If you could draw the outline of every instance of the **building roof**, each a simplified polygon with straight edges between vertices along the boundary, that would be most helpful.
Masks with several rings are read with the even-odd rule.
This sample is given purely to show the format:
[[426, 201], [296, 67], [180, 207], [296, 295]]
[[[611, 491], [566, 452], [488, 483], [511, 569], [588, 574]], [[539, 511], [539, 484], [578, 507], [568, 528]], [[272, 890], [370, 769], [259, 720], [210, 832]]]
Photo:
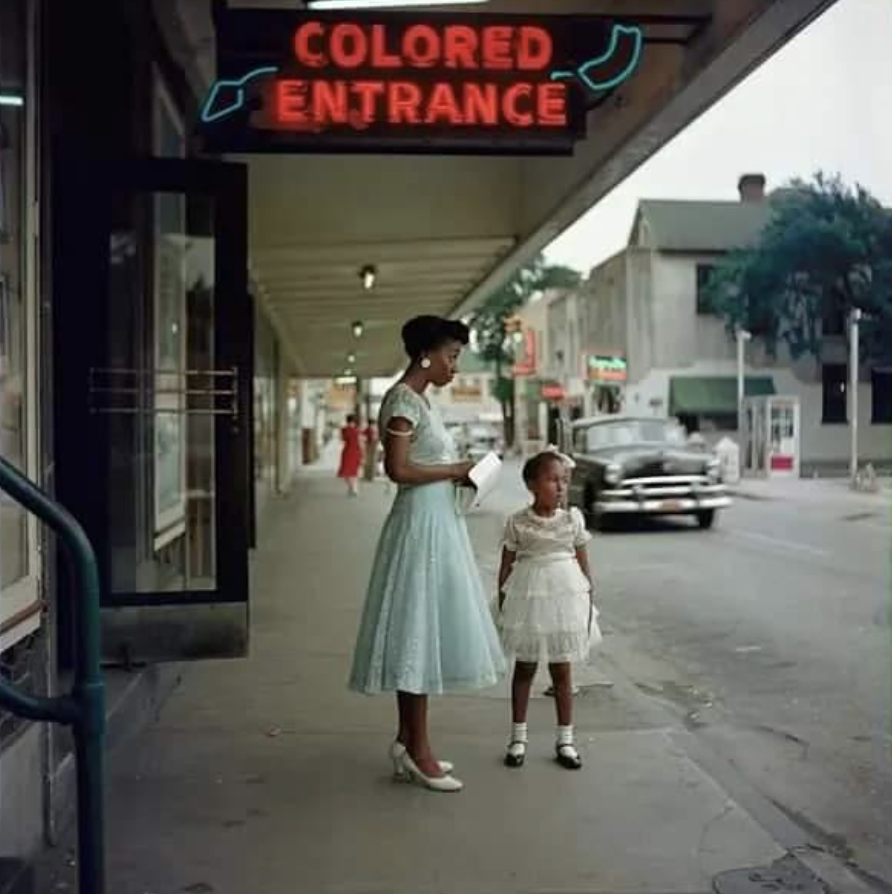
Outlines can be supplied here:
[[633, 239], [641, 218], [647, 221], [650, 231], [650, 246], [659, 251], [708, 252], [724, 252], [751, 244], [770, 220], [772, 208], [770, 202], [671, 200], [643, 200], [639, 203]]

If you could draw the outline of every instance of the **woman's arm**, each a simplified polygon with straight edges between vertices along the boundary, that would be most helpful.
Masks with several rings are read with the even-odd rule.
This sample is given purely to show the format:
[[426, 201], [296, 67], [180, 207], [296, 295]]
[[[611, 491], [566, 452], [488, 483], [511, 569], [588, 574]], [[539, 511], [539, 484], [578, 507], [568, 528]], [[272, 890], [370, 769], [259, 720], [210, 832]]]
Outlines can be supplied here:
[[503, 547], [501, 562], [498, 578], [498, 603], [500, 611], [505, 600], [503, 588], [510, 574], [516, 559], [516, 552], [510, 550], [506, 547]]
[[385, 460], [384, 464], [386, 473], [395, 483], [411, 485], [431, 483], [451, 480], [464, 481], [475, 463], [469, 462], [435, 465], [421, 465], [412, 463], [409, 457], [410, 441], [413, 429], [410, 422], [402, 418], [392, 418], [387, 425], [384, 442]]

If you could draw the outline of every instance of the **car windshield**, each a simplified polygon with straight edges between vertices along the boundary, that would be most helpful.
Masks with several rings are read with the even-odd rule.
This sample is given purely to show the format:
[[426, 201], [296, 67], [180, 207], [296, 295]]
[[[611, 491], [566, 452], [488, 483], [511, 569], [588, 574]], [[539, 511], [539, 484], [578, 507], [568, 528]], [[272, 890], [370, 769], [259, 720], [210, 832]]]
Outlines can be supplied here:
[[671, 443], [681, 445], [685, 443], [684, 432], [678, 425], [662, 420], [627, 420], [593, 425], [578, 433], [577, 444], [588, 453], [613, 447], [644, 443]]

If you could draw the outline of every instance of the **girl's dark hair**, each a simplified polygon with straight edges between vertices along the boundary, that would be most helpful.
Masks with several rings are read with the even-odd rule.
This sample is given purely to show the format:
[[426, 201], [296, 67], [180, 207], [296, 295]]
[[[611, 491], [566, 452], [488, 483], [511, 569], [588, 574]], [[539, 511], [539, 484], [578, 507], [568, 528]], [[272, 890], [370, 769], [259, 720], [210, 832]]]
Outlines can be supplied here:
[[349, 424], [353, 424], [357, 422], [357, 418], [355, 414], [348, 414], [346, 418], [346, 422]]
[[470, 329], [461, 322], [430, 315], [422, 315], [407, 321], [402, 328], [402, 338], [406, 353], [412, 361], [416, 361], [426, 353], [433, 351], [452, 341], [465, 345], [469, 343]]
[[552, 451], [543, 451], [530, 458], [524, 465], [522, 471], [522, 475], [524, 482], [528, 485], [534, 482], [548, 465], [552, 462], [564, 463], [560, 455]]

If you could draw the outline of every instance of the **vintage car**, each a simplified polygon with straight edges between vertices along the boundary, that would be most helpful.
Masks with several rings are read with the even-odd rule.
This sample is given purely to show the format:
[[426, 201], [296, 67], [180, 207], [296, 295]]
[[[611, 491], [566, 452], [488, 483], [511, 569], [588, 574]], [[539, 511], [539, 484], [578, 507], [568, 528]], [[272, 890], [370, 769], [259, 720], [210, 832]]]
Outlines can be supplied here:
[[689, 515], [695, 517], [701, 528], [710, 528], [714, 523], [717, 510], [727, 507], [731, 502], [722, 479], [719, 459], [705, 447], [694, 449], [687, 444], [684, 429], [669, 419], [607, 416], [578, 420], [565, 429], [564, 448], [575, 462], [569, 490], [569, 503], [579, 507], [594, 524], [603, 527], [609, 520], [636, 515]]

